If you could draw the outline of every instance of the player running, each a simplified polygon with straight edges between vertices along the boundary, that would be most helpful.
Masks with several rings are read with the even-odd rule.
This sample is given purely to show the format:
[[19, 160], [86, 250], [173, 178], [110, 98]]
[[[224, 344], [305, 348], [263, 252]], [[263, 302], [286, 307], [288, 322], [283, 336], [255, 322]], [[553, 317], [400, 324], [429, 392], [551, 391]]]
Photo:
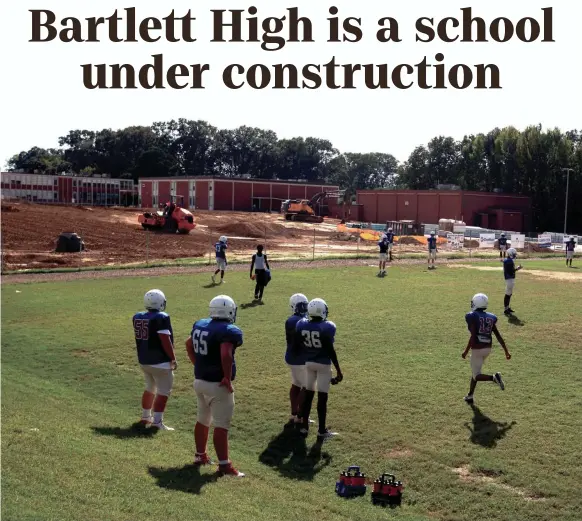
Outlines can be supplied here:
[[[262, 301], [264, 289], [268, 282], [267, 279], [267, 270], [270, 270], [269, 264], [267, 259], [267, 255], [263, 253], [263, 245], [257, 245], [257, 252], [252, 257], [250, 269], [250, 277], [252, 280], [256, 280], [256, 284], [254, 294], [254, 300]], [[253, 278], [253, 267], [255, 271]]]
[[[319, 426], [317, 437], [320, 442], [339, 434], [329, 430], [326, 425], [328, 395], [330, 387], [342, 381], [343, 377], [334, 346], [336, 327], [334, 323], [327, 320], [328, 314], [328, 306], [324, 300], [317, 298], [310, 301], [308, 305], [308, 318], [304, 318], [297, 323], [295, 348], [306, 358], [306, 387], [305, 394], [301, 409], [301, 417], [302, 425], [300, 432], [305, 437], [308, 433], [309, 417], [316, 388], [318, 393], [318, 400], [317, 407]], [[336, 368], [336, 377], [332, 378], [331, 364]]]
[[506, 257], [507, 247], [507, 241], [506, 234], [502, 232], [498, 242], [500, 254], [500, 259], [502, 259]]
[[515, 283], [516, 272], [522, 269], [521, 265], [516, 267], [514, 261], [517, 257], [517, 252], [515, 248], [510, 248], [507, 252], [507, 258], [504, 259], [503, 263], [504, 279], [505, 277], [506, 287], [504, 301], [504, 314], [507, 316], [515, 312], [510, 308], [510, 303]]
[[142, 417], [140, 421], [142, 425], [160, 430], [173, 431], [174, 429], [165, 425], [162, 421], [167, 402], [173, 388], [173, 371], [177, 369], [177, 364], [174, 352], [172, 327], [169, 315], [164, 312], [166, 308], [166, 299], [164, 293], [158, 289], [154, 289], [147, 292], [144, 296], [144, 306], [146, 310], [135, 314], [132, 319], [138, 359], [145, 379], [145, 390], [142, 396]]
[[287, 348], [285, 356], [285, 361], [290, 369], [291, 375], [291, 387], [289, 395], [290, 396], [291, 412], [290, 422], [299, 423], [301, 401], [304, 395], [306, 374], [305, 369], [305, 358], [303, 353], [295, 349], [294, 345], [295, 341], [297, 323], [307, 316], [308, 299], [305, 295], [298, 293], [290, 297], [289, 303], [291, 314], [287, 319], [285, 325]]
[[386, 273], [386, 263], [388, 255], [389, 247], [389, 243], [386, 238], [384, 238], [378, 242], [379, 250], [380, 248], [379, 259], [379, 268], [378, 277], [384, 276]]
[[[435, 269], [435, 263], [437, 251], [437, 239], [435, 231], [431, 231], [428, 240], [427, 238], [428, 248], [428, 269]], [[432, 268], [431, 265], [431, 260], [432, 262]]]
[[210, 423], [214, 424], [213, 442], [218, 459], [218, 474], [239, 477], [245, 476], [233, 466], [229, 459], [229, 451], [228, 432], [230, 428], [235, 404], [232, 382], [236, 375], [235, 350], [243, 344], [243, 332], [235, 325], [237, 310], [236, 304], [229, 296], [221, 295], [211, 299], [209, 306], [209, 318], [199, 320], [194, 323], [191, 336], [186, 343], [187, 354], [194, 367], [194, 388], [197, 398], [197, 421], [194, 432], [196, 451], [194, 465], [213, 464], [207, 454], [207, 446]]
[[497, 316], [486, 311], [488, 304], [488, 297], [484, 294], [480, 293], [473, 296], [471, 303], [471, 312], [467, 313], [465, 317], [466, 322], [471, 335], [466, 348], [461, 356], [464, 360], [471, 349], [471, 356], [470, 360], [472, 372], [469, 392], [464, 399], [467, 403], [472, 404], [474, 400], [474, 393], [478, 381], [491, 381], [499, 385], [501, 390], [505, 390], [505, 385], [502, 379], [501, 373], [498, 372], [493, 375], [487, 375], [480, 373], [485, 360], [490, 355], [492, 346], [492, 335], [493, 333], [504, 350], [507, 361], [512, 358], [497, 328]]
[[219, 241], [215, 245], [215, 252], [216, 258], [217, 268], [213, 275], [211, 276], [212, 282], [216, 284], [216, 275], [220, 272], [221, 275], [220, 284], [224, 284], [224, 276], [227, 266], [226, 251], [228, 247], [227, 242], [228, 240], [226, 236], [220, 236]]
[[566, 255], [566, 266], [571, 268], [575, 250], [576, 243], [574, 237], [571, 237], [569, 241], [565, 243]]

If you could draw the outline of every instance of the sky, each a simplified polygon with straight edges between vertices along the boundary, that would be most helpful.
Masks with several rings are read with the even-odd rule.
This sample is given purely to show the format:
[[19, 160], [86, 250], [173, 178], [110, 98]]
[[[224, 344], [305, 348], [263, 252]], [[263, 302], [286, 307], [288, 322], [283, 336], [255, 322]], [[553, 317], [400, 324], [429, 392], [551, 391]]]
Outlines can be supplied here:
[[[64, 17], [78, 17], [87, 36], [85, 17], [106, 17], [133, 5], [112, 0], [75, 1], [71, 0], [17, 1], [0, 3], [1, 72], [1, 109], [0, 166], [12, 155], [32, 147], [57, 147], [59, 137], [74, 129], [119, 128], [181, 118], [205, 120], [218, 128], [233, 128], [244, 125], [274, 130], [281, 139], [306, 135], [329, 140], [342, 152], [386, 152], [403, 162], [414, 148], [441, 134], [456, 138], [509, 125], [522, 129], [533, 124], [566, 129], [582, 128], [582, 70], [579, 59], [582, 48], [582, 2], [571, 0], [490, 0], [486, 2], [415, 0], [397, 2], [296, 0], [290, 3], [261, 0], [195, 2], [191, 0], [140, 1], [137, 8], [138, 21], [149, 16], [163, 18], [174, 9], [178, 17], [192, 9], [194, 42], [110, 43], [105, 29], [99, 28], [100, 43], [28, 42], [32, 37], [32, 9], [46, 9], [55, 12], [57, 29]], [[333, 56], [338, 64], [388, 64], [390, 69], [399, 64], [417, 65], [425, 56], [433, 64], [436, 53], [442, 53], [447, 70], [456, 64], [497, 64], [501, 74], [502, 90], [423, 90], [417, 87], [406, 89], [368, 90], [361, 82], [356, 90], [283, 90], [242, 88], [234, 91], [223, 85], [222, 72], [226, 66], [237, 63], [248, 69], [253, 63], [271, 67], [275, 64], [326, 64]], [[542, 8], [553, 7], [553, 43], [524, 43], [514, 38], [507, 43], [416, 42], [415, 21], [426, 16], [436, 22], [446, 17], [462, 18], [462, 7], [472, 7], [473, 15], [482, 17], [489, 25], [496, 17], [506, 17], [515, 24], [526, 16], [543, 23]], [[165, 67], [175, 64], [208, 64], [211, 69], [203, 74], [205, 89], [163, 90], [89, 90], [84, 87], [81, 65], [130, 63], [137, 68], [153, 61], [153, 54], [163, 54]], [[287, 8], [294, 7], [312, 22], [314, 42], [287, 43], [280, 51], [262, 51], [260, 42], [212, 42], [212, 9], [246, 9], [255, 5], [260, 22], [267, 17], [288, 15]], [[337, 6], [339, 18], [360, 17], [363, 37], [359, 42], [328, 43], [328, 7]], [[378, 19], [391, 16], [398, 21], [400, 42], [377, 42]], [[449, 26], [449, 36], [461, 32]], [[288, 37], [288, 22], [281, 34]]]

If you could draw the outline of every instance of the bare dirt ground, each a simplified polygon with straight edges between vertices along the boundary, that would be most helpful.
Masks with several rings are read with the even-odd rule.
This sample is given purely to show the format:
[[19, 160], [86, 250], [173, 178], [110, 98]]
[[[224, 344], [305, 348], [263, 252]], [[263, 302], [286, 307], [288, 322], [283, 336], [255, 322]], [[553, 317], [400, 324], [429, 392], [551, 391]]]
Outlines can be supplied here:
[[[194, 211], [197, 228], [187, 236], [144, 231], [137, 221], [140, 211], [134, 208], [113, 208], [43, 205], [21, 202], [1, 202], [2, 259], [4, 271], [66, 267], [109, 266], [136, 264], [161, 260], [188, 258], [201, 258], [212, 254], [214, 244], [220, 235], [229, 236], [229, 258], [248, 257], [259, 243], [263, 243], [272, 258], [314, 258], [313, 245], [316, 244], [316, 257], [359, 252], [377, 253], [375, 242], [363, 242], [359, 244], [348, 235], [337, 232], [338, 220], [327, 220], [320, 224], [286, 222], [279, 214]], [[58, 236], [64, 232], [76, 232], [84, 239], [86, 249], [83, 253], [63, 254], [54, 252]], [[422, 246], [408, 245], [400, 251], [425, 251]]]
[[[582, 273], [576, 272], [571, 273], [545, 270], [530, 270], [526, 268], [521, 273], [525, 275], [531, 275], [535, 277], [572, 282], [582, 282]], [[482, 271], [502, 271], [503, 267], [477, 266], [466, 264], [452, 264], [451, 267], [460, 268], [474, 269]]]

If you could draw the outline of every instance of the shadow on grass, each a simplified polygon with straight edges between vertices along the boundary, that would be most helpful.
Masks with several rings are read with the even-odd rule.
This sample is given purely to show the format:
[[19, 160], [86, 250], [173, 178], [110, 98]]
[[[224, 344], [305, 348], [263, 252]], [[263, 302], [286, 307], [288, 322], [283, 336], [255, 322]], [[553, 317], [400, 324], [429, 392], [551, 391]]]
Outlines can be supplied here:
[[525, 326], [525, 322], [518, 318], [517, 316], [513, 315], [509, 315], [508, 318], [508, 323], [515, 326], [521, 327]]
[[306, 440], [294, 429], [287, 427], [270, 441], [267, 447], [258, 458], [261, 463], [272, 468], [276, 468], [282, 476], [291, 479], [310, 481], [314, 479], [315, 475], [331, 463], [332, 457], [328, 453], [322, 452], [323, 441], [318, 441], [308, 450]]
[[264, 305], [265, 304], [261, 301], [257, 300], [253, 300], [252, 302], [246, 303], [241, 305], [241, 309], [246, 309], [253, 308], [255, 307]]
[[210, 289], [215, 287], [219, 285], [218, 283], [214, 283], [212, 282], [202, 287], [205, 289]]
[[495, 421], [483, 414], [475, 404], [470, 404], [473, 411], [472, 427], [468, 422], [464, 425], [471, 431], [470, 441], [485, 448], [495, 448], [498, 442], [504, 438], [509, 430], [517, 423], [514, 421], [510, 422], [499, 422]]
[[108, 436], [113, 436], [119, 439], [138, 438], [150, 438], [156, 435], [158, 429], [147, 428], [138, 422], [137, 422], [129, 427], [91, 427], [96, 434]]
[[191, 464], [182, 467], [166, 468], [149, 467], [148, 471], [151, 476], [157, 480], [157, 485], [162, 488], [179, 491], [187, 493], [199, 495], [203, 487], [208, 484], [216, 482], [219, 478], [216, 472], [209, 474], [202, 474], [199, 466]]

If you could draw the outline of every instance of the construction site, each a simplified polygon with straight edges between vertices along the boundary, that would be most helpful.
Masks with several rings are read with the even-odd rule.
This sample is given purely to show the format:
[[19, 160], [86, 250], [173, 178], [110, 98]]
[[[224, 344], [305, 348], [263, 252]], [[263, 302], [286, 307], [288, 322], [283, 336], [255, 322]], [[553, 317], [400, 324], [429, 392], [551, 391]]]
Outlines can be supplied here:
[[[63, 268], [136, 265], [152, 264], [156, 262], [180, 259], [214, 262], [214, 244], [222, 234], [229, 238], [228, 258], [233, 261], [249, 259], [258, 244], [264, 244], [272, 260], [305, 260], [348, 257], [377, 253], [376, 240], [359, 240], [360, 234], [347, 231], [337, 219], [326, 218], [322, 223], [289, 221], [282, 213], [225, 212], [200, 210], [194, 211], [195, 227], [187, 234], [168, 234], [144, 229], [138, 219], [143, 212], [136, 208], [67, 206], [3, 201], [1, 209], [2, 255], [3, 272], [12, 271]], [[85, 245], [82, 251], [66, 253], [55, 253], [58, 237], [65, 232], [77, 233], [82, 239]], [[397, 253], [425, 251], [425, 245], [411, 237], [401, 238]]]

